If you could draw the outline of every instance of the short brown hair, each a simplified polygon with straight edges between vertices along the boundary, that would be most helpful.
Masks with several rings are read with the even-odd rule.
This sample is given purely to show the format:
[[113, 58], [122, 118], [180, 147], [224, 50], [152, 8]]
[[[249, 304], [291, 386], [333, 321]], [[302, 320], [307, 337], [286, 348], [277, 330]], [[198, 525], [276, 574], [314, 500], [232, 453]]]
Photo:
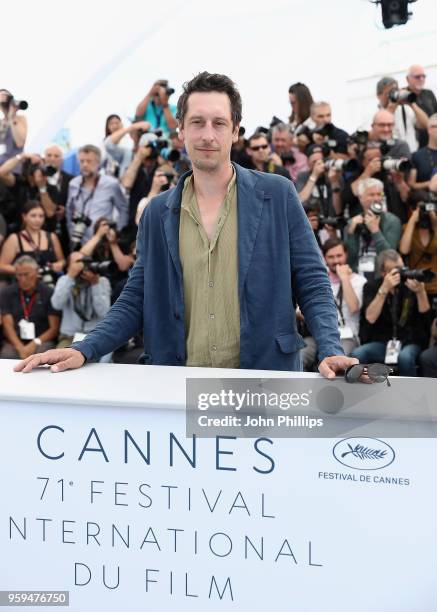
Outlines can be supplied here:
[[79, 148], [78, 153], [78, 154], [83, 153], [92, 153], [96, 156], [99, 161], [101, 160], [101, 150], [96, 146], [91, 144], [87, 144]]
[[179, 98], [177, 106], [176, 118], [182, 126], [188, 107], [188, 98], [192, 93], [203, 92], [215, 92], [224, 93], [228, 95], [230, 102], [233, 127], [240, 124], [242, 117], [242, 104], [241, 97], [235, 85], [231, 79], [225, 75], [217, 74], [212, 74], [204, 71], [183, 85], [183, 92]]
[[342, 246], [346, 254], [348, 253], [348, 250], [346, 245], [340, 238], [336, 237], [327, 240], [323, 243], [322, 248], [322, 252], [324, 256], [326, 255], [328, 251], [335, 247]]

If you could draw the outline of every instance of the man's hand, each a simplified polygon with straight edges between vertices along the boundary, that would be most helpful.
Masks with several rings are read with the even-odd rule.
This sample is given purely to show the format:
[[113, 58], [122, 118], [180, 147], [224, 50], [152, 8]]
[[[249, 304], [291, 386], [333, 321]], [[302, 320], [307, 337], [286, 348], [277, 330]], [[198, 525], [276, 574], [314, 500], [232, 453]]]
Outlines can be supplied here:
[[139, 121], [132, 123], [129, 127], [129, 131], [141, 130], [144, 132], [148, 132], [151, 128], [151, 124], [147, 121]]
[[351, 277], [352, 273], [353, 273], [352, 270], [349, 265], [346, 264], [342, 265], [338, 264], [336, 267], [336, 273], [337, 275], [340, 279], [340, 281], [343, 281]]
[[36, 169], [33, 175], [35, 186], [39, 188], [43, 188], [47, 187], [47, 179], [44, 175], [40, 169]]
[[381, 288], [387, 292], [393, 289], [400, 284], [401, 280], [399, 269], [395, 268], [385, 275]]
[[408, 288], [409, 289], [416, 294], [425, 293], [426, 293], [425, 284], [416, 280], [412, 279], [406, 279], [405, 284]]
[[325, 171], [325, 167], [324, 162], [323, 160], [317, 160], [314, 164], [313, 168], [311, 172], [311, 176], [317, 180]]
[[68, 265], [67, 275], [71, 278], [75, 278], [82, 272], [84, 268], [84, 263], [80, 260], [71, 260], [69, 266]]
[[356, 358], [348, 357], [341, 355], [339, 356], [331, 356], [327, 357], [321, 361], [318, 367], [319, 371], [325, 378], [330, 379], [335, 379], [336, 373], [341, 372], [346, 370], [349, 366], [354, 365], [359, 363], [359, 360]]
[[169, 182], [163, 171], [157, 170], [153, 177], [151, 188], [148, 195], [149, 198], [153, 197], [157, 195], [161, 192], [162, 187], [166, 186]]
[[100, 276], [90, 270], [84, 270], [81, 275], [82, 278], [91, 285], [97, 285], [99, 282]]
[[363, 173], [366, 177], [373, 177], [377, 172], [378, 174], [381, 170], [381, 158], [375, 158], [371, 160], [370, 160]]
[[364, 222], [366, 226], [371, 233], [376, 233], [380, 231], [380, 216], [376, 215], [371, 211], [370, 210], [365, 213], [364, 220]]
[[283, 166], [283, 163], [281, 158], [276, 152], [272, 152], [269, 156], [269, 160], [273, 162], [275, 164], [279, 166]]
[[355, 232], [357, 225], [364, 223], [364, 219], [362, 215], [360, 214], [355, 216], [350, 220], [350, 223], [347, 230], [348, 234], [352, 234]]
[[51, 365], [50, 370], [55, 373], [70, 369], [76, 369], [81, 367], [84, 363], [85, 359], [81, 352], [72, 348], [67, 348], [65, 349], [54, 349], [41, 353], [30, 356], [19, 363], [14, 367], [14, 371], [26, 373], [30, 372], [35, 368], [42, 365]]
[[21, 359], [25, 359], [34, 354], [35, 353], [37, 349], [37, 345], [32, 341], [31, 341], [26, 344], [21, 347], [18, 351], [19, 355]]

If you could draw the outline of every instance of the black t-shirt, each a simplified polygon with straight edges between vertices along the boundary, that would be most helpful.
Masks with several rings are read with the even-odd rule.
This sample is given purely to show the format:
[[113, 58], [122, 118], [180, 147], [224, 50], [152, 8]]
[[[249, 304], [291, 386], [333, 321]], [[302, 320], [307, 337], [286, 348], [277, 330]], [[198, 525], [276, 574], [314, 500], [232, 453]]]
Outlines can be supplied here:
[[144, 166], [140, 166], [130, 193], [129, 202], [129, 217], [128, 226], [135, 226], [135, 217], [138, 204], [142, 198], [148, 195], [152, 185], [154, 174], [158, 166], [154, 164], [149, 171]]
[[425, 349], [428, 343], [431, 321], [431, 309], [426, 313], [419, 313], [417, 303], [416, 295], [412, 292], [402, 283], [396, 291], [396, 298], [389, 293], [386, 298], [380, 315], [374, 324], [370, 324], [365, 317], [365, 311], [374, 298], [382, 284], [383, 279], [369, 281], [363, 288], [363, 300], [360, 325], [360, 335], [362, 343], [375, 341], [386, 342], [393, 338], [394, 333], [392, 311], [394, 298], [396, 302], [396, 321], [397, 325], [396, 336], [404, 344], [417, 344]]
[[[54, 290], [42, 283], [38, 283], [36, 291], [36, 298], [28, 318], [29, 321], [35, 323], [35, 332], [37, 337], [47, 330], [49, 326], [48, 315], [55, 315], [60, 317], [61, 313], [55, 310], [51, 304], [51, 296]], [[2, 289], [0, 293], [0, 309], [3, 315], [8, 314], [12, 315], [17, 335], [19, 334], [18, 322], [24, 318], [24, 314], [22, 304], [20, 298], [20, 290], [17, 282]], [[29, 301], [32, 295], [24, 294], [26, 305]]]
[[426, 147], [422, 147], [412, 155], [412, 162], [413, 166], [417, 171], [417, 182], [422, 182], [429, 181], [431, 177], [433, 171], [437, 166], [437, 150]]
[[[437, 112], [437, 101], [434, 94], [431, 90], [427, 89], [423, 89], [417, 97], [416, 102], [421, 109], [428, 115], [428, 117]], [[428, 142], [428, 133], [426, 129], [416, 129], [419, 141], [419, 147], [424, 147]]]
[[337, 144], [333, 149], [335, 153], [347, 154], [347, 150], [348, 134], [347, 132], [335, 126], [334, 127], [329, 138], [331, 140], [335, 140]]

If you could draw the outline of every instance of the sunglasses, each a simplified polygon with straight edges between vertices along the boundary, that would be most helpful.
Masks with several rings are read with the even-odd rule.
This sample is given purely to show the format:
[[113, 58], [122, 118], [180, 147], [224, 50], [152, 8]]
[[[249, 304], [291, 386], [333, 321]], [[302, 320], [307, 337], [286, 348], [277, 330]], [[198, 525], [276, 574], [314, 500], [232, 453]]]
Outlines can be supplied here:
[[426, 77], [426, 75], [424, 74], [420, 74], [416, 75], [411, 75], [412, 78], [417, 79], [425, 79]]
[[251, 149], [253, 151], [265, 150], [270, 147], [269, 146], [270, 145], [266, 144], [262, 145], [252, 146]]
[[388, 378], [389, 374], [393, 373], [393, 369], [384, 364], [375, 363], [373, 364], [356, 364], [348, 367], [345, 371], [344, 375], [346, 382], [351, 383], [359, 382], [362, 376], [367, 377], [371, 382], [378, 383], [386, 382], [389, 387], [391, 386], [390, 382]]

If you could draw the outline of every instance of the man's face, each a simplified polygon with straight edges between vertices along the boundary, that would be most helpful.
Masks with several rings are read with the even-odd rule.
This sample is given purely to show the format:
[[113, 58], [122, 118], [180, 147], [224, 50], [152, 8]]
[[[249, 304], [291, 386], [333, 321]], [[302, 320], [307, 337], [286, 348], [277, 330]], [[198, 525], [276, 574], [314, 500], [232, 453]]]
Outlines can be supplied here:
[[99, 167], [99, 160], [95, 153], [91, 152], [81, 152], [78, 156], [79, 161], [80, 165], [80, 169], [81, 175], [85, 178], [87, 178], [97, 174]]
[[380, 117], [377, 115], [372, 126], [376, 139], [381, 140], [388, 140], [392, 138], [393, 131], [394, 125], [394, 117], [390, 112], [390, 116], [385, 116], [385, 114]]
[[380, 103], [383, 108], [386, 108], [390, 102], [389, 97], [390, 92], [397, 89], [397, 87], [395, 83], [391, 83], [391, 84], [385, 86], [380, 94], [376, 95]]
[[361, 204], [364, 210], [365, 211], [369, 210], [370, 206], [374, 203], [380, 203], [383, 197], [383, 193], [378, 186], [372, 186], [366, 188], [364, 192], [359, 198]]
[[38, 281], [38, 269], [29, 264], [21, 264], [16, 266], [15, 267], [15, 274], [19, 288], [23, 291], [28, 292], [33, 290], [36, 288]]
[[324, 106], [319, 106], [314, 109], [312, 115], [312, 120], [316, 123], [317, 127], [324, 125], [331, 122], [331, 115], [332, 117], [331, 108], [329, 105], [322, 105]]
[[196, 92], [189, 96], [186, 115], [184, 119], [184, 123], [180, 130], [180, 137], [184, 143], [193, 166], [199, 170], [207, 172], [216, 172], [230, 163], [230, 153], [232, 144], [238, 140], [239, 125], [233, 126], [232, 121], [230, 100], [226, 93], [220, 92]]
[[343, 245], [338, 245], [328, 250], [325, 255], [325, 261], [328, 267], [331, 272], [335, 273], [337, 265], [345, 265], [347, 261], [347, 256]]
[[366, 149], [363, 156], [363, 165], [365, 169], [373, 159], [380, 159], [381, 157], [381, 153], [379, 149], [377, 148], [372, 148], [370, 149]]
[[54, 167], [58, 170], [61, 168], [63, 160], [62, 152], [60, 148], [55, 146], [53, 146], [46, 149], [45, 153], [44, 158], [46, 164]]
[[255, 162], [264, 162], [268, 160], [270, 152], [269, 142], [268, 144], [267, 138], [261, 137], [260, 138], [252, 139], [248, 152], [254, 163]]
[[416, 93], [420, 93], [424, 89], [425, 85], [426, 75], [423, 66], [413, 66], [410, 70], [409, 74], [407, 77], [407, 81], [410, 89]]
[[320, 151], [316, 151], [310, 155], [308, 159], [308, 162], [310, 170], [312, 170], [316, 162], [320, 160], [323, 160], [323, 153]]
[[274, 131], [272, 137], [272, 144], [274, 151], [280, 155], [287, 153], [291, 150], [292, 144], [292, 139], [290, 133], [287, 131], [282, 132], [280, 131]]
[[394, 269], [403, 267], [404, 264], [402, 259], [399, 255], [398, 261], [386, 260], [384, 264], [383, 268], [381, 272], [381, 276], [384, 277]]

